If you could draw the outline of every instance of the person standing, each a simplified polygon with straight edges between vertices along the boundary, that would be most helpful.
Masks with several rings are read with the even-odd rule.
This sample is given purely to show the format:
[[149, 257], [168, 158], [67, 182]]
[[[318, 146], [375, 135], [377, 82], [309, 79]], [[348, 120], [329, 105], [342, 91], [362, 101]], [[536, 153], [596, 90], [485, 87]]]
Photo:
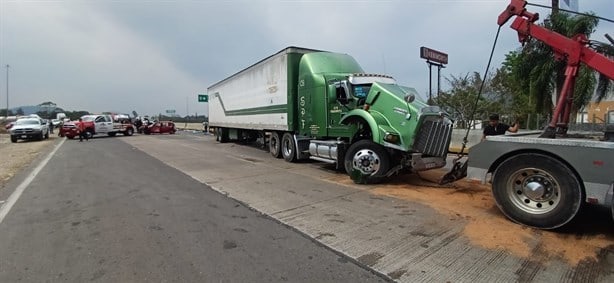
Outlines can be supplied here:
[[80, 118], [79, 117], [77, 126], [79, 131], [79, 141], [82, 142], [84, 137], [87, 140], [85, 141], [89, 141], [89, 138], [86, 131], [85, 124], [84, 124], [82, 119]]
[[482, 140], [483, 140], [488, 136], [504, 135], [508, 131], [512, 133], [516, 133], [519, 127], [517, 122], [511, 125], [512, 126], [499, 122], [499, 114], [491, 114], [489, 117], [489, 124], [484, 128]]
[[51, 119], [48, 119], [49, 127], [50, 134], [54, 134], [53, 130], [54, 128], [54, 127], [53, 123]]

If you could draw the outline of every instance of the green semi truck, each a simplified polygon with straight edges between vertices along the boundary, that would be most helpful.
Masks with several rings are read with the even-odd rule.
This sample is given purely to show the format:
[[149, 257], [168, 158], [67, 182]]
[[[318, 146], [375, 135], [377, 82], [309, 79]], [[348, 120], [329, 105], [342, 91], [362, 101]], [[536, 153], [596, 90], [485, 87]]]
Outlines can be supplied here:
[[207, 91], [209, 95], [209, 125], [215, 129], [216, 138], [218, 142], [254, 140], [262, 136], [272, 155], [290, 162], [305, 159], [311, 159], [334, 164], [338, 170], [345, 170], [356, 183], [374, 183], [401, 172], [415, 172], [444, 167], [452, 133], [452, 122], [446, 113], [436, 106], [430, 106], [419, 99], [415, 89], [398, 85], [391, 76], [365, 73], [359, 64], [350, 55], [295, 47], [288, 47], [221, 81], [210, 86]]

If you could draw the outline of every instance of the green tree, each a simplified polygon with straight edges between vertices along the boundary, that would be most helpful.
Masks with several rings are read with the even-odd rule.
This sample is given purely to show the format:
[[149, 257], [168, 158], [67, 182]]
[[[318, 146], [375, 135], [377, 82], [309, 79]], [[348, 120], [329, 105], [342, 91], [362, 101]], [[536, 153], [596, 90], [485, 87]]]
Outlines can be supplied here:
[[[477, 120], [485, 118], [490, 113], [496, 112], [497, 113], [503, 111], [504, 103], [502, 97], [492, 91], [492, 89], [487, 81], [480, 97], [478, 99], [478, 94], [482, 79], [479, 73], [476, 72], [459, 76], [452, 76], [446, 79], [450, 85], [450, 89], [439, 94], [433, 101], [441, 107], [455, 119], [458, 127], [463, 128], [469, 127], [472, 120]], [[478, 102], [476, 106], [476, 98]]]

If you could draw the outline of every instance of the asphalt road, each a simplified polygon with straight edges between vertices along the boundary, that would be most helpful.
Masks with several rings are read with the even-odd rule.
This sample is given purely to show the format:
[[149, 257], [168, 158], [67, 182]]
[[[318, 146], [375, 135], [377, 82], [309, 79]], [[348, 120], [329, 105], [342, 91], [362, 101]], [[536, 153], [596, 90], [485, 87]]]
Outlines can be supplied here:
[[587, 212], [575, 224], [560, 231], [542, 231], [525, 227], [508, 221], [495, 206], [489, 188], [474, 188], [469, 184], [455, 188], [434, 188], [415, 178], [396, 177], [381, 185], [367, 186], [353, 184], [345, 174], [337, 172], [322, 163], [314, 162], [287, 163], [282, 159], [272, 158], [268, 152], [252, 146], [232, 143], [219, 144], [211, 137], [196, 133], [192, 135], [172, 135], [138, 136], [122, 140], [170, 166], [213, 188], [287, 225], [377, 271], [401, 282], [612, 282], [614, 278], [614, 229], [608, 212]]
[[[373, 282], [386, 280], [347, 257], [335, 252], [298, 232], [212, 189], [206, 185], [146, 154], [123, 141], [131, 138], [97, 138], [88, 142], [66, 141], [28, 186], [0, 224], [0, 282], [96, 281], [105, 282], [302, 282]], [[1, 197], [6, 197], [33, 168], [34, 164], [9, 183]], [[159, 152], [173, 152], [173, 147], [158, 147]]]

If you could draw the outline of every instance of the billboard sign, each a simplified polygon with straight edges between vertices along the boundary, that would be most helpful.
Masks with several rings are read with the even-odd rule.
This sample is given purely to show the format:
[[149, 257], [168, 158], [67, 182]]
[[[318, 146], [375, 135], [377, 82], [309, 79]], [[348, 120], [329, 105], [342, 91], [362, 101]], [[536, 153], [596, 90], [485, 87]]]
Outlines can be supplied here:
[[438, 63], [443, 64], [447, 64], [448, 62], [448, 54], [432, 49], [425, 47], [421, 47], [420, 50], [420, 57], [427, 60]]

